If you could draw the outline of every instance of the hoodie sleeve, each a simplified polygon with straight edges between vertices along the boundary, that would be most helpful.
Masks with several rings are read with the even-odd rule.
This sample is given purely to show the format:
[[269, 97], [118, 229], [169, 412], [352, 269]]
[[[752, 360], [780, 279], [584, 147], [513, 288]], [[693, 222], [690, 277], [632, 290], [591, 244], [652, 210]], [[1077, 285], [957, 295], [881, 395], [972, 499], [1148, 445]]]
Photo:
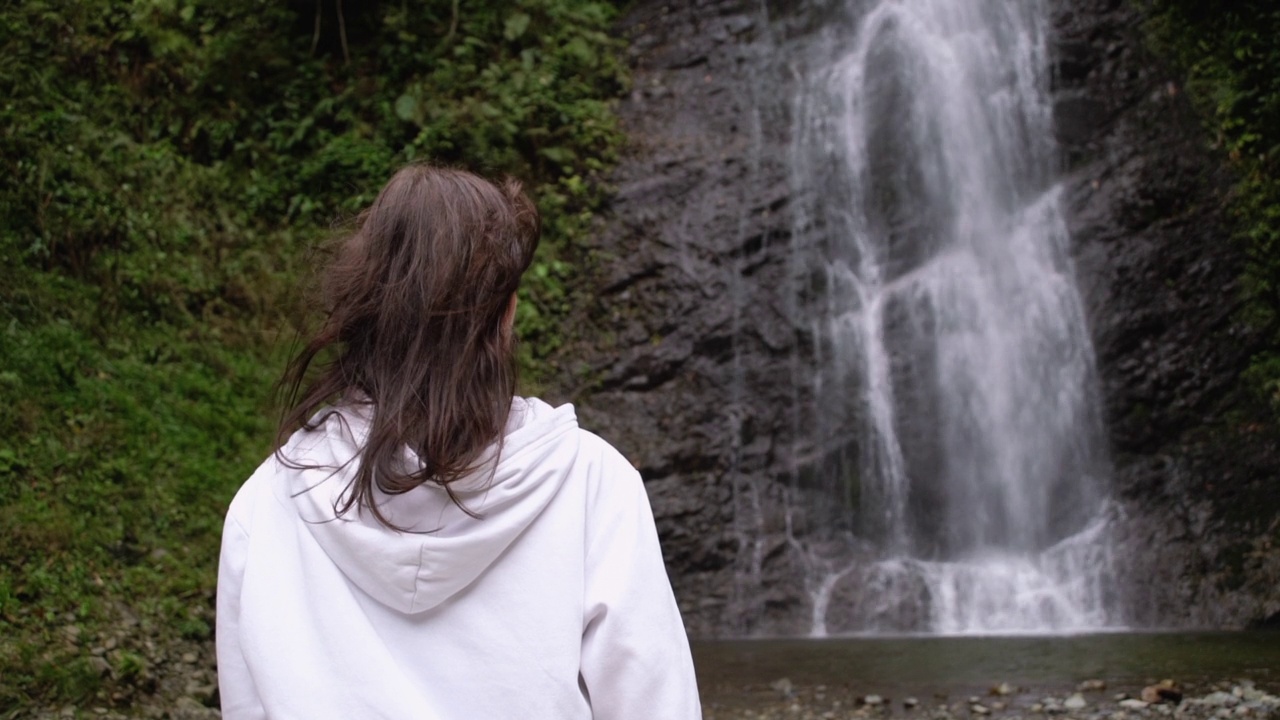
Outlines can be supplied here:
[[228, 514], [224, 527], [218, 573], [216, 607], [216, 627], [215, 636], [221, 716], [227, 720], [250, 720], [265, 719], [267, 715], [260, 701], [240, 644], [240, 601], [249, 540], [249, 534], [232, 513]]
[[595, 720], [624, 720], [628, 718], [663, 718], [667, 720], [693, 720], [702, 716], [688, 641], [663, 562], [651, 509], [640, 476], [615, 449], [600, 441], [604, 448], [588, 501], [586, 525], [585, 609], [581, 672]]

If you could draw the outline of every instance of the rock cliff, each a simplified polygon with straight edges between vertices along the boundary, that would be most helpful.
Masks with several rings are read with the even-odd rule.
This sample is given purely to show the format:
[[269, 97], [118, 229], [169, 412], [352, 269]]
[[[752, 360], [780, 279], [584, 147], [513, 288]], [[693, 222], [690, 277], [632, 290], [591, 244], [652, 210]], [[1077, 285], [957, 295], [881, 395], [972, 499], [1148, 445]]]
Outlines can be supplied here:
[[[647, 483], [672, 579], [691, 633], [698, 636], [807, 633], [813, 608], [806, 563], [820, 562], [830, 500], [806, 488], [807, 469], [853, 449], [810, 438], [804, 408], [811, 404], [812, 333], [796, 255], [804, 252], [789, 190], [791, 46], [813, 32], [833, 4], [703, 0], [677, 4], [640, 0], [619, 23], [633, 61], [633, 91], [619, 108], [632, 145], [613, 176], [617, 195], [594, 243], [598, 270], [586, 279], [598, 300], [573, 319], [582, 341], [568, 345], [558, 360], [567, 397], [578, 404], [585, 424], [616, 444], [635, 462]], [[1174, 76], [1144, 50], [1141, 14], [1122, 0], [1054, 0], [1056, 110], [1078, 270], [1097, 348], [1116, 467], [1117, 539], [1124, 546], [1116, 583], [1133, 625], [1237, 626], [1280, 612], [1275, 440], [1272, 429], [1243, 415], [1237, 380], [1259, 340], [1237, 318], [1237, 281], [1244, 258], [1230, 241], [1222, 206], [1227, 182]]]
[[[776, 517], [792, 440], [792, 381], [799, 339], [785, 291], [789, 246], [785, 97], [771, 95], [773, 33], [764, 6], [739, 0], [702, 0], [686, 4], [638, 3], [620, 23], [633, 59], [633, 90], [620, 109], [631, 146], [612, 179], [618, 191], [598, 239], [599, 274], [591, 280], [598, 303], [576, 318], [587, 340], [564, 351], [565, 380], [586, 424], [616, 444], [632, 459], [646, 480], [674, 585], [691, 632], [703, 636], [758, 632], [766, 604], [788, 621], [801, 611], [799, 568], [778, 561], [779, 547], [758, 547], [762, 522], [777, 536], [782, 518]], [[754, 554], [771, 553], [756, 561], [756, 577], [750, 580]], [[776, 631], [799, 632], [797, 624]]]

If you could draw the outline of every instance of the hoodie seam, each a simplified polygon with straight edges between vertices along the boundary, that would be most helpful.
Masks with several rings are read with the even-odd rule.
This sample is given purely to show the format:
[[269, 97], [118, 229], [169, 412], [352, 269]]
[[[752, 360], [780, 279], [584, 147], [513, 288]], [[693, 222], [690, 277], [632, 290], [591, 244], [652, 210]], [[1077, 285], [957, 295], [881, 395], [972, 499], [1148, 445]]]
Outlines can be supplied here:
[[509, 453], [499, 453], [498, 463], [518, 458], [527, 452], [542, 446], [564, 434], [571, 432], [573, 428], [578, 428], [576, 417], [570, 416], [560, 419], [550, 426], [547, 432], [515, 448]]
[[417, 607], [417, 598], [420, 592], [421, 586], [421, 580], [426, 552], [426, 545], [424, 544], [419, 546], [418, 559], [418, 563], [413, 580], [413, 594], [410, 601], [409, 612], [415, 612]]
[[243, 535], [247, 538], [251, 535], [249, 532], [241, 521], [232, 514], [228, 513], [224, 521], [224, 525], [233, 525]]

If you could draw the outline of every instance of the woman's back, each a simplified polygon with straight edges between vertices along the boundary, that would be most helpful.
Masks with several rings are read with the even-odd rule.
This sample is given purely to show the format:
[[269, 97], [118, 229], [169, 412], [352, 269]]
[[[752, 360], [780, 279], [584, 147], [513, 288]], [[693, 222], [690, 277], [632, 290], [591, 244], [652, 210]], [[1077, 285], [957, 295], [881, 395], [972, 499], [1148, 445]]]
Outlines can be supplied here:
[[[499, 188], [467, 173], [416, 166], [402, 171], [388, 184], [330, 267], [325, 322], [285, 375], [294, 397], [285, 427], [300, 426], [244, 485], [228, 511], [220, 563], [216, 638], [224, 718], [558, 718], [697, 718], [700, 710], [688, 644], [664, 568], [650, 508], [638, 473], [610, 444], [579, 428], [573, 409], [512, 397], [515, 375], [512, 331], [515, 287], [537, 244], [536, 212], [514, 184]], [[313, 378], [311, 361], [331, 351], [336, 357]]]
[[[610, 445], [579, 428], [570, 406], [553, 409], [535, 400], [516, 402], [497, 473], [478, 475], [476, 488], [459, 488], [460, 499], [480, 518], [466, 516], [440, 489], [425, 487], [404, 495], [381, 498], [389, 520], [414, 523], [399, 533], [368, 518], [334, 519], [333, 504], [348, 479], [349, 471], [294, 470], [269, 459], [241, 490], [229, 513], [221, 567], [218, 636], [224, 717], [388, 718], [689, 718], [699, 714], [687, 644], [661, 561], [648, 504], [637, 473]], [[331, 416], [319, 431], [297, 433], [287, 448], [293, 456], [339, 466], [358, 443], [365, 422], [354, 412]]]

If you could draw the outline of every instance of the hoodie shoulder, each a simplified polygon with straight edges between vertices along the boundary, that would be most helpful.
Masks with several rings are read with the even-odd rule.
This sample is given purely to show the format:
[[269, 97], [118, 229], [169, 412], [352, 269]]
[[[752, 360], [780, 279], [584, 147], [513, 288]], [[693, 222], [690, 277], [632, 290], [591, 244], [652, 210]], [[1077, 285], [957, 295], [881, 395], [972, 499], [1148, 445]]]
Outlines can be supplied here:
[[588, 506], [595, 508], [594, 513], [600, 513], [603, 507], [631, 506], [639, 497], [648, 497], [640, 473], [630, 460], [606, 440], [589, 431], [580, 429], [577, 463], [585, 475]]
[[229, 527], [237, 527], [247, 536], [252, 530], [254, 511], [258, 504], [264, 501], [263, 494], [270, 492], [270, 483], [277, 471], [278, 460], [273, 452], [239, 488], [229, 505], [225, 518], [225, 525]]
[[595, 459], [608, 469], [616, 471], [623, 470], [629, 470], [638, 476], [638, 472], [632, 462], [611, 444], [598, 435], [585, 429], [579, 428], [580, 454], [585, 458]]

